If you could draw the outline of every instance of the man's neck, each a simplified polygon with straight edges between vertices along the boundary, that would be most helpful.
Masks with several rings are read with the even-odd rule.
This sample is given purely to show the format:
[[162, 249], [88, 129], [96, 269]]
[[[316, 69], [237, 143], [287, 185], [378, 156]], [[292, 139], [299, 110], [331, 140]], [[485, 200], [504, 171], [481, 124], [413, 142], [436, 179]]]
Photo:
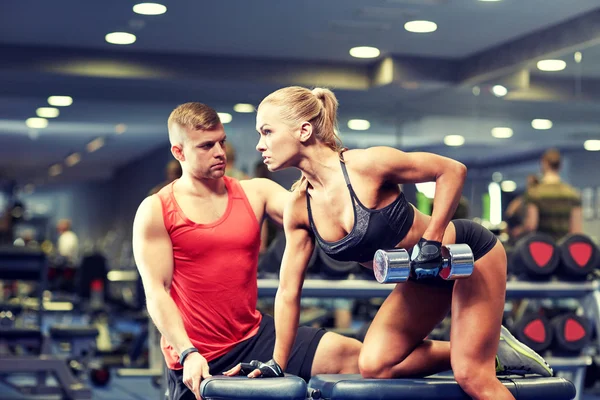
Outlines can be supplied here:
[[184, 191], [196, 196], [207, 197], [217, 194], [222, 194], [227, 191], [223, 177], [215, 179], [199, 179], [189, 176], [184, 175], [174, 184], [178, 186]]
[[542, 179], [544, 183], [557, 183], [561, 181], [560, 176], [557, 172], [553, 171], [549, 171], [544, 174], [543, 179]]

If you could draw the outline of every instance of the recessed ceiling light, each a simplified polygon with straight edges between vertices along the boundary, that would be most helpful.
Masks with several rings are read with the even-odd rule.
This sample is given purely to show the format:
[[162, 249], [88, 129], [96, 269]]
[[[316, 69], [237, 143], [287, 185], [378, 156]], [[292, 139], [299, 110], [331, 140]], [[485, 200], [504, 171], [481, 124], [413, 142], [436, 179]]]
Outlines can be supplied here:
[[448, 146], [461, 146], [465, 143], [465, 139], [463, 136], [459, 135], [446, 135], [444, 139], [444, 143]]
[[368, 130], [370, 127], [370, 123], [368, 120], [356, 119], [351, 119], [353, 120], [349, 120], [347, 125], [349, 129], [356, 130]]
[[80, 153], [76, 153], [78, 152], [74, 153], [73, 153], [67, 157], [66, 156], [65, 163], [66, 165], [70, 167], [71, 167], [77, 164], [81, 161], [81, 157]]
[[125, 133], [127, 129], [127, 125], [122, 123], [115, 125], [115, 133], [120, 134]]
[[577, 63], [581, 63], [582, 61], [582, 53], [579, 51], [578, 51], [574, 53], [574, 61]]
[[480, 95], [480, 91], [481, 91], [479, 86], [475, 86], [472, 88], [472, 92], [474, 96], [478, 96]]
[[50, 176], [56, 176], [62, 173], [62, 166], [59, 164], [55, 164], [50, 167], [48, 172]]
[[218, 115], [222, 124], [226, 124], [231, 122], [232, 120], [232, 115], [228, 113], [220, 112], [219, 111]]
[[34, 118], [27, 118], [26, 123], [27, 127], [34, 129], [42, 129], [47, 127], [48, 125], [48, 120], [44, 118], [38, 118], [32, 117]]
[[159, 15], [163, 14], [167, 11], [167, 7], [161, 4], [157, 3], [140, 3], [133, 6], [133, 11], [138, 14], [147, 15]]
[[379, 56], [380, 55], [380, 51], [378, 48], [366, 46], [360, 46], [358, 47], [350, 48], [349, 53], [352, 57], [359, 58], [375, 58]]
[[239, 103], [235, 105], [233, 109], [237, 112], [240, 113], [252, 113], [255, 111], [255, 107], [251, 104], [241, 103]]
[[586, 140], [584, 143], [584, 149], [588, 151], [600, 151], [600, 140]]
[[501, 182], [501, 187], [502, 191], [507, 192], [513, 192], [515, 191], [517, 187], [516, 182], [510, 180], [506, 180]]
[[124, 32], [113, 32], [106, 35], [105, 39], [108, 43], [118, 45], [128, 45], [134, 43], [136, 40], [136, 36], [130, 33]]
[[541, 130], [547, 130], [552, 128], [553, 124], [551, 120], [545, 119], [536, 119], [532, 120], [531, 125], [534, 129]]
[[59, 109], [51, 107], [41, 107], [36, 110], [36, 112], [37, 116], [43, 118], [55, 118], [59, 116]]
[[496, 85], [492, 87], [492, 93], [497, 97], [501, 97], [505, 96], [508, 92], [508, 89], [505, 87], [501, 85]]
[[492, 137], [499, 138], [505, 139], [503, 138], [509, 138], [513, 136], [513, 131], [511, 128], [507, 127], [496, 127], [491, 130]]
[[23, 193], [28, 195], [33, 193], [35, 190], [35, 185], [31, 183], [27, 184], [23, 187]]
[[73, 102], [73, 101], [72, 97], [68, 96], [50, 96], [47, 100], [50, 105], [57, 107], [66, 106], [70, 106]]
[[562, 60], [549, 59], [547, 60], [541, 60], [537, 62], [537, 68], [542, 71], [547, 71], [552, 72], [564, 70], [566, 67], [566, 62]]
[[87, 151], [91, 153], [96, 151], [104, 146], [105, 142], [103, 137], [99, 137], [88, 143], [86, 146]]
[[406, 22], [404, 28], [408, 31], [414, 33], [429, 33], [433, 32], [437, 30], [437, 24], [431, 21], [421, 20], [417, 20], [413, 21]]

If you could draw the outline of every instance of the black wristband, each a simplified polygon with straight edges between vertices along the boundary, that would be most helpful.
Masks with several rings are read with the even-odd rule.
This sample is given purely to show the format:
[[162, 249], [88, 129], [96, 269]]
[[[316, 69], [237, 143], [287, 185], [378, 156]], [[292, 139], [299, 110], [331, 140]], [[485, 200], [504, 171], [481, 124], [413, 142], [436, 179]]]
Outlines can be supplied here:
[[192, 347], [183, 351], [180, 356], [179, 360], [179, 364], [183, 366], [185, 360], [189, 354], [196, 352], [196, 353], [199, 352], [197, 348], [193, 347]]

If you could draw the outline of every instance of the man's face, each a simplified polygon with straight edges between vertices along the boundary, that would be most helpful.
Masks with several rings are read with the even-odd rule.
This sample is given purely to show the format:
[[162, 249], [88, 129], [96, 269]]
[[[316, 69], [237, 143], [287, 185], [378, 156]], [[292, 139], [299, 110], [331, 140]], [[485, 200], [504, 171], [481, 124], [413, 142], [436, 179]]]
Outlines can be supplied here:
[[200, 179], [215, 179], [223, 177], [225, 173], [226, 162], [225, 145], [226, 135], [223, 126], [220, 125], [211, 130], [203, 130], [185, 129], [185, 135], [184, 142], [180, 150], [183, 157], [182, 164], [187, 166], [187, 172], [192, 174], [193, 177]]

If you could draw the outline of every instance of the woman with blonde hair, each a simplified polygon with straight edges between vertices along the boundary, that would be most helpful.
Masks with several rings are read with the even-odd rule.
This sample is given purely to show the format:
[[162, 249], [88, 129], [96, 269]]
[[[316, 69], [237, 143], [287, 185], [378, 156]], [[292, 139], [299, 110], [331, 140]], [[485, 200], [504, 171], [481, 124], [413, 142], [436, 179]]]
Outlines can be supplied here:
[[[464, 165], [452, 159], [425, 152], [409, 153], [385, 146], [346, 151], [336, 131], [338, 101], [330, 90], [321, 88], [288, 87], [275, 91], [263, 100], [257, 111], [257, 127], [260, 137], [257, 148], [271, 172], [294, 167], [302, 172], [301, 178], [293, 187], [294, 194], [284, 211], [284, 227], [287, 241], [280, 272], [280, 282], [275, 302], [276, 341], [273, 361], [285, 369], [298, 325], [300, 299], [305, 269], [316, 242], [330, 257], [342, 261], [356, 261], [370, 268], [376, 249], [417, 248], [412, 262], [413, 276], [409, 281], [397, 285], [378, 311], [365, 338], [359, 361], [360, 371], [365, 378], [386, 378], [428, 375], [452, 369], [456, 380], [467, 394], [476, 399], [513, 399], [512, 395], [496, 377], [496, 373], [552, 375], [552, 370], [539, 355], [519, 342], [501, 325], [505, 299], [507, 264], [505, 251], [494, 235], [480, 225], [468, 220], [450, 220], [459, 202], [467, 171]], [[475, 261], [473, 273], [469, 278], [453, 281], [424, 278], [441, 267], [441, 245], [464, 242], [472, 249]], [[399, 184], [436, 181], [433, 215], [429, 216], [418, 211], [400, 192]], [[450, 342], [427, 340], [427, 336], [450, 310], [452, 321]], [[260, 371], [254, 370], [248, 376], [259, 377]]]

